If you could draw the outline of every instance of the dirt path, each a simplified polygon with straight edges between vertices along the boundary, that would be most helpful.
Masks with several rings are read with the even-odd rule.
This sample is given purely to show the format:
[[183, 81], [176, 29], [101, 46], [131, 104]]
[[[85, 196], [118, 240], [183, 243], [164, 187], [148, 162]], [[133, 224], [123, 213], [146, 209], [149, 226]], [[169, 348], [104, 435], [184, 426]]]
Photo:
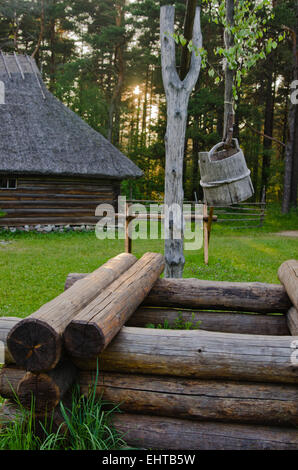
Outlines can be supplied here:
[[279, 236], [295, 238], [298, 238], [298, 231], [281, 231], [283, 232], [278, 232], [273, 235]]

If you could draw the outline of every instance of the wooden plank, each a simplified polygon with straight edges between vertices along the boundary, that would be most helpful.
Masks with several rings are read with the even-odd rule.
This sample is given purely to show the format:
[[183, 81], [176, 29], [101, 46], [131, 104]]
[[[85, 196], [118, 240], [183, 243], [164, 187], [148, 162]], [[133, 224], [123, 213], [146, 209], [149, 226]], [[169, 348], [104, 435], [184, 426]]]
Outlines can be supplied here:
[[120, 408], [126, 412], [204, 421], [208, 420], [235, 423], [244, 423], [274, 425], [292, 427], [298, 427], [298, 390], [296, 385], [284, 385], [263, 383], [259, 384], [249, 382], [245, 383], [209, 380], [187, 379], [172, 377], [165, 377], [110, 373], [106, 372], [97, 375], [95, 371], [80, 371], [78, 379], [81, 393], [87, 396], [91, 389], [97, 398], [116, 405], [120, 404]]
[[105, 349], [128, 319], [134, 312], [144, 299], [152, 287], [153, 284], [163, 271], [165, 264], [164, 258], [161, 254], [155, 253], [146, 253], [136, 263], [109, 286], [84, 308], [80, 310], [68, 325], [64, 333], [64, 342], [66, 349], [70, 355], [81, 358], [90, 358], [97, 357], [99, 353]]
[[[137, 328], [124, 326], [108, 347], [99, 357], [100, 369], [105, 371], [125, 373], [139, 373], [153, 375], [165, 375], [191, 378], [283, 383], [298, 383], [298, 367], [291, 362], [293, 336], [283, 336], [248, 335], [194, 330], [166, 330]], [[80, 360], [73, 358], [78, 368], [85, 370], [94, 370], [97, 366], [97, 359], [91, 360]]]
[[137, 448], [181, 450], [181, 449], [198, 450], [297, 450], [298, 446], [298, 435], [297, 431], [293, 429], [264, 426], [219, 423], [207, 422], [197, 422], [188, 420], [123, 413], [124, 414], [115, 414], [113, 418], [113, 424], [118, 432], [124, 435], [125, 442], [129, 445]]
[[132, 255], [123, 253], [106, 262], [106, 263], [85, 278], [78, 282], [69, 289], [44, 305], [34, 313], [20, 322], [16, 324], [7, 337], [7, 342], [9, 350], [17, 365], [27, 370], [36, 372], [46, 370], [53, 369], [60, 359], [62, 352], [62, 336], [66, 327], [77, 314], [102, 292], [116, 279], [136, 262], [136, 258]]

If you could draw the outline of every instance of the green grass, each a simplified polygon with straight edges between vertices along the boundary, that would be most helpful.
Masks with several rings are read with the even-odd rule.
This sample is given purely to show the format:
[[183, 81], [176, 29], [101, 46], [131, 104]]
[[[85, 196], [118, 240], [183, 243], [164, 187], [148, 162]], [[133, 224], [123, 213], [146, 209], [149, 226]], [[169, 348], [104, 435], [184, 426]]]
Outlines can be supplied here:
[[96, 386], [98, 378], [98, 373], [86, 397], [80, 394], [79, 386], [73, 386], [70, 406], [66, 407], [61, 401], [60, 408], [62, 424], [55, 430], [53, 418], [51, 414], [41, 420], [34, 418], [34, 401], [32, 401], [30, 410], [25, 409], [16, 398], [18, 412], [14, 420], [5, 422], [0, 428], [0, 450], [121, 450], [128, 449], [122, 435], [113, 427], [112, 420], [113, 415], [119, 411], [119, 407], [103, 401], [100, 397], [96, 397]]
[[[89, 233], [68, 232], [44, 234], [32, 233], [18, 233], [12, 234], [0, 233], [0, 240], [7, 240], [12, 243], [0, 246], [0, 315], [25, 317], [56, 296], [63, 291], [66, 277], [69, 272], [89, 272], [124, 250], [124, 240], [98, 240], [93, 232]], [[186, 261], [184, 273], [184, 277], [196, 277], [202, 279], [250, 282], [251, 281], [278, 283], [277, 270], [281, 263], [289, 258], [298, 258], [298, 240], [274, 235], [274, 233], [283, 230], [298, 230], [298, 212], [293, 211], [288, 216], [281, 216], [277, 207], [273, 206], [269, 211], [264, 227], [251, 230], [234, 230], [222, 224], [214, 224], [212, 231], [208, 266], [204, 265], [203, 250], [185, 252]], [[163, 240], [135, 240], [133, 244], [133, 252], [138, 258], [147, 251], [163, 252]]]

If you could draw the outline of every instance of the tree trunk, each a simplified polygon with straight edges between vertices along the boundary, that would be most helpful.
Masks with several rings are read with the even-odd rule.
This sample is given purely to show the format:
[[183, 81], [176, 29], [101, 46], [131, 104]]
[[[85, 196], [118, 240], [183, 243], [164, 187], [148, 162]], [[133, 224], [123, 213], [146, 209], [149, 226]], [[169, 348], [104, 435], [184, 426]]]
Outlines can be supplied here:
[[[234, 70], [229, 68], [227, 62], [225, 64], [225, 83], [224, 106], [224, 129], [223, 140], [225, 141], [228, 136], [229, 127], [231, 123], [230, 117], [234, 116], [233, 97]], [[234, 0], [226, 0], [226, 16], [227, 24], [233, 26], [234, 22]], [[224, 35], [225, 43], [225, 47], [227, 50], [233, 47], [234, 42], [233, 35], [226, 29]]]
[[[175, 8], [171, 6], [162, 6], [160, 16], [161, 42], [162, 70], [163, 81], [167, 100], [167, 127], [165, 139], [166, 155], [165, 182], [165, 206], [166, 210], [165, 225], [165, 256], [166, 262], [165, 277], [182, 277], [185, 260], [183, 252], [183, 201], [184, 197], [183, 190], [183, 165], [188, 102], [190, 94], [198, 79], [202, 59], [193, 52], [189, 72], [182, 82], [177, 73], [175, 55], [175, 41], [171, 36], [174, 32], [174, 18]], [[197, 8], [194, 22], [193, 35], [193, 43], [197, 48], [201, 48], [202, 40], [200, 22], [200, 8]]]
[[260, 192], [263, 187], [268, 187], [269, 178], [270, 174], [270, 169], [272, 146], [272, 140], [264, 136], [272, 137], [273, 135], [274, 111], [275, 91], [273, 70], [269, 70], [269, 74], [267, 82], [266, 93], [265, 117], [264, 126], [263, 154], [262, 171]]
[[[290, 101], [288, 119], [288, 135], [285, 153], [285, 160], [284, 183], [283, 193], [282, 210], [283, 213], [288, 213], [290, 209], [291, 205], [297, 206], [298, 167], [298, 133], [297, 129], [298, 119], [298, 115], [297, 106], [294, 102]], [[296, 22], [296, 31], [292, 30], [291, 31], [293, 46], [292, 52], [293, 62], [293, 81], [295, 82], [298, 78], [298, 56], [297, 43], [298, 21], [298, 1], [294, 7], [297, 21]]]

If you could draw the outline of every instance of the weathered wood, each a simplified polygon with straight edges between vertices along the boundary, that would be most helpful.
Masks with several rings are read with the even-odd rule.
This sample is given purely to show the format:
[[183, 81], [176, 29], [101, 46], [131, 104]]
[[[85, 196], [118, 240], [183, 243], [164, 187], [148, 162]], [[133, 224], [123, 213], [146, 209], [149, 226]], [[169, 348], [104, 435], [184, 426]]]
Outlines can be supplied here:
[[298, 312], [295, 307], [291, 307], [289, 310], [287, 314], [287, 321], [288, 327], [290, 331], [293, 336], [298, 336]]
[[122, 433], [127, 444], [138, 448], [155, 449], [164, 449], [179, 450], [183, 449], [194, 450], [297, 450], [298, 444], [298, 434], [296, 430], [284, 428], [263, 426], [234, 424], [203, 422], [197, 422], [188, 420], [163, 417], [148, 416], [133, 414], [116, 414], [113, 418], [113, 424], [118, 432]]
[[[185, 260], [183, 253], [183, 219], [182, 215], [183, 197], [183, 162], [188, 103], [190, 94], [198, 79], [201, 66], [201, 56], [193, 51], [189, 70], [182, 83], [179, 77], [176, 68], [175, 42], [172, 36], [174, 32], [174, 25], [175, 7], [171, 5], [161, 6], [160, 13], [160, 30], [161, 52], [162, 75], [167, 104], [167, 127], [165, 139], [166, 156], [165, 177], [165, 207], [169, 210], [165, 219], [165, 256], [166, 262], [165, 277], [182, 277]], [[193, 26], [193, 45], [200, 50], [202, 44], [202, 39], [200, 19], [200, 8], [197, 6]]]
[[296, 309], [298, 310], [298, 260], [288, 260], [283, 263], [279, 268], [278, 273], [278, 277], [281, 282], [284, 286], [286, 290], [288, 295]]
[[[166, 330], [123, 327], [117, 336], [104, 352], [99, 357], [101, 370], [124, 373], [136, 373], [210, 379], [223, 379], [245, 381], [288, 383], [298, 383], [298, 367], [291, 362], [293, 336], [277, 336], [249, 335], [213, 332], [198, 330]], [[94, 370], [97, 366], [97, 360], [80, 360], [73, 358], [78, 368], [85, 370]]]
[[[189, 322], [195, 327], [201, 330], [224, 332], [228, 333], [251, 334], [278, 336], [286, 336], [291, 334], [287, 325], [287, 317], [284, 315], [273, 315], [251, 314], [232, 312], [224, 312], [204, 311], [180, 309], [171, 309], [159, 307], [139, 307], [126, 322], [126, 326], [139, 327], [145, 327], [149, 324], [157, 325], [166, 323], [171, 327], [175, 327], [178, 318], [182, 318], [184, 323]], [[14, 325], [22, 319], [10, 317], [4, 317], [0, 319], [0, 341], [4, 341], [5, 351], [5, 364], [10, 364], [15, 362], [8, 350], [6, 342], [7, 335]], [[297, 330], [293, 330], [293, 335], [298, 335], [298, 323]], [[289, 322], [289, 312], [288, 314], [288, 324]]]
[[67, 327], [64, 334], [64, 340], [66, 348], [70, 355], [81, 358], [92, 358], [97, 356], [108, 345], [124, 324], [145, 298], [154, 283], [164, 269], [164, 258], [161, 254], [153, 253], [146, 253], [143, 257], [134, 264], [126, 273], [121, 276], [83, 309], [77, 315], [70, 323]]
[[16, 363], [24, 369], [37, 372], [54, 368], [60, 359], [62, 350], [62, 335], [66, 327], [79, 311], [88, 305], [92, 300], [110, 284], [135, 263], [136, 259], [133, 255], [123, 253], [106, 262], [105, 264], [51, 301], [44, 305], [34, 313], [15, 325], [9, 334], [7, 340], [8, 348]]
[[14, 365], [10, 365], [4, 367], [0, 369], [0, 395], [5, 398], [16, 399], [17, 395], [17, 391], [18, 385], [20, 381], [24, 376], [26, 372], [22, 369]]
[[183, 322], [192, 324], [194, 329], [231, 333], [246, 334], [253, 334], [277, 336], [285, 336], [290, 335], [285, 315], [272, 315], [250, 314], [231, 312], [219, 312], [161, 308], [139, 307], [126, 323], [126, 326], [139, 327], [145, 327], [149, 324], [157, 325], [167, 323], [169, 327], [175, 327], [179, 318], [183, 319]]
[[260, 283], [248, 283], [217, 281], [208, 281], [197, 279], [160, 279], [155, 284], [144, 303], [149, 306], [182, 307], [189, 308], [231, 310], [265, 313], [285, 313], [290, 306], [290, 302], [284, 288], [280, 285]]
[[[33, 176], [27, 177], [20, 175], [17, 179], [17, 189], [9, 189], [1, 191], [0, 203], [1, 207], [6, 214], [0, 221], [0, 226], [10, 225], [17, 226], [28, 224], [45, 224], [58, 223], [65, 224], [69, 223], [78, 224], [95, 223], [99, 220], [94, 215], [96, 206], [102, 202], [114, 204], [119, 192], [120, 183], [116, 181], [107, 179], [107, 180], [92, 178], [68, 177], [47, 177]], [[65, 205], [68, 200], [71, 202], [67, 205]], [[66, 207], [63, 210], [61, 206]]]
[[[291, 303], [283, 286], [278, 284], [229, 282], [221, 281], [208, 281], [188, 278], [190, 279], [158, 279], [143, 303], [148, 306], [198, 309], [230, 310], [263, 313], [286, 313], [291, 306]], [[88, 274], [80, 273], [72, 273], [66, 278], [65, 289], [69, 288], [78, 280], [83, 278]]]
[[56, 368], [47, 372], [37, 374], [30, 372], [25, 373], [19, 382], [17, 388], [17, 393], [20, 403], [26, 408], [30, 409], [33, 397], [34, 401], [35, 414], [39, 415], [43, 415], [53, 410], [59, 403], [75, 381], [77, 371], [74, 365], [68, 360], [65, 359], [60, 361]]
[[79, 383], [81, 392], [87, 396], [96, 385], [96, 396], [110, 403], [119, 404], [121, 409], [128, 412], [188, 419], [273, 425], [286, 426], [298, 426], [298, 390], [296, 385], [264, 384], [214, 381], [138, 375], [109, 373], [100, 373], [96, 383], [96, 372], [88, 371], [79, 371]]
[[[5, 364], [9, 364], [15, 362], [8, 349], [7, 344], [7, 337], [9, 333], [16, 324], [21, 321], [21, 319], [16, 317], [0, 317], [0, 341], [4, 346], [4, 360]], [[1, 356], [0, 358], [0, 363], [1, 361]]]

